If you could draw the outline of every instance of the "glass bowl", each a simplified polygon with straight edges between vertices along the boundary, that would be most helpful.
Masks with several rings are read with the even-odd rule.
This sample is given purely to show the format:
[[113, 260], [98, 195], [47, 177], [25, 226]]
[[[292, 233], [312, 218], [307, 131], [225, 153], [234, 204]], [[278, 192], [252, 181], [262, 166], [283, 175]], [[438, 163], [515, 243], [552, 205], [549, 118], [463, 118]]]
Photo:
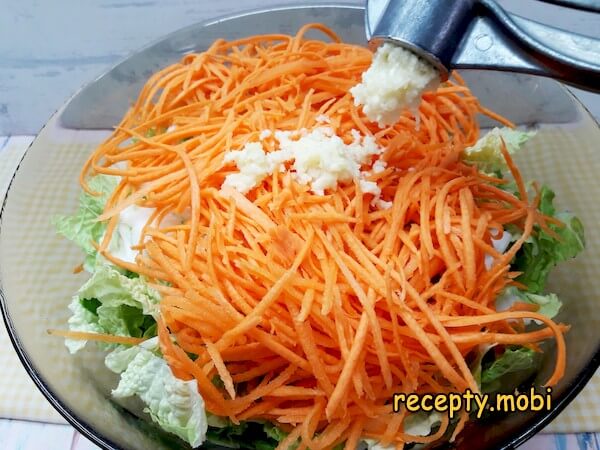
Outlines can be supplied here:
[[[52, 117], [28, 150], [16, 173], [2, 209], [0, 236], [0, 282], [3, 314], [15, 348], [31, 377], [52, 405], [83, 434], [103, 448], [111, 449], [186, 448], [182, 443], [170, 438], [110, 399], [110, 389], [116, 385], [116, 377], [104, 367], [102, 354], [91, 346], [74, 357], [68, 354], [62, 339], [47, 335], [48, 328], [65, 328], [69, 312], [67, 305], [86, 275], [72, 275], [72, 268], [80, 262], [81, 255], [75, 246], [57, 236], [50, 222], [51, 217], [74, 210], [79, 192], [78, 174], [84, 160], [119, 120], [147, 77], [158, 69], [176, 61], [184, 54], [205, 49], [216, 38], [232, 39], [257, 33], [293, 33], [306, 22], [322, 22], [334, 29], [347, 42], [364, 43], [363, 10], [357, 7], [322, 5], [272, 9], [244, 14], [182, 29], [134, 54], [83, 89]], [[514, 447], [543, 428], [574, 398], [593, 374], [600, 363], [600, 212], [597, 177], [600, 172], [600, 154], [596, 151], [600, 136], [598, 125], [577, 100], [560, 84], [552, 80], [516, 74], [472, 71], [463, 74], [484, 105], [504, 115], [520, 125], [538, 127], [538, 135], [518, 157], [526, 177], [549, 183], [556, 192], [560, 206], [568, 206], [578, 214], [586, 226], [588, 248], [579, 258], [563, 265], [552, 274], [550, 289], [558, 293], [565, 305], [558, 319], [573, 325], [566, 337], [569, 350], [565, 377], [554, 390], [552, 412], [514, 413], [489, 422], [473, 423], [464, 431], [454, 445], [461, 449]], [[553, 364], [553, 352], [550, 347], [546, 353], [540, 380], [545, 380]], [[482, 127], [491, 126], [490, 122], [482, 121]]]

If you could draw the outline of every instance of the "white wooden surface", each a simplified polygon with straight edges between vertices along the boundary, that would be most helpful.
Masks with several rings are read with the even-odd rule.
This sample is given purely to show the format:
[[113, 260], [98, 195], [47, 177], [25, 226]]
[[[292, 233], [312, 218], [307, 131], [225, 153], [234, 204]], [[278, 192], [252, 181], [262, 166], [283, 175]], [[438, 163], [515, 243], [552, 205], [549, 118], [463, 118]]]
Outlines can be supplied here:
[[[264, 8], [275, 5], [291, 5], [328, 2], [325, 0], [126, 0], [58, 0], [54, 1], [32, 0], [2, 0], [0, 19], [0, 135], [35, 134], [51, 114], [77, 89], [103, 72], [120, 59], [144, 45], [174, 30], [215, 17], [249, 9]], [[498, 0], [509, 10], [544, 22], [600, 37], [597, 16], [566, 10], [531, 0]], [[587, 93], [578, 93], [595, 115], [600, 118], [600, 96]], [[363, 0], [343, 0], [344, 3], [363, 4]]]
[[61, 425], [30, 422], [6, 419], [0, 420], [0, 449], [6, 450], [99, 450], [97, 446], [79, 434], [70, 425]]

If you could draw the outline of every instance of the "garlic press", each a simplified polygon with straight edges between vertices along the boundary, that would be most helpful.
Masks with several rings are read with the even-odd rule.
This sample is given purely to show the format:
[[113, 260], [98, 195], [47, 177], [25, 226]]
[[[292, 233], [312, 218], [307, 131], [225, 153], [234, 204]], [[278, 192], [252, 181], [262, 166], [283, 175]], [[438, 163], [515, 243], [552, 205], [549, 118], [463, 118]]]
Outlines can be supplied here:
[[[518, 72], [551, 77], [573, 86], [600, 93], [600, 40], [554, 27], [521, 17], [507, 12], [493, 0], [366, 0], [365, 19], [367, 38], [372, 46], [376, 47], [383, 42], [389, 42], [408, 49], [429, 62], [439, 70], [442, 81], [446, 81], [452, 69], [483, 69]], [[600, 13], [600, 0], [545, 0], [565, 6]]]

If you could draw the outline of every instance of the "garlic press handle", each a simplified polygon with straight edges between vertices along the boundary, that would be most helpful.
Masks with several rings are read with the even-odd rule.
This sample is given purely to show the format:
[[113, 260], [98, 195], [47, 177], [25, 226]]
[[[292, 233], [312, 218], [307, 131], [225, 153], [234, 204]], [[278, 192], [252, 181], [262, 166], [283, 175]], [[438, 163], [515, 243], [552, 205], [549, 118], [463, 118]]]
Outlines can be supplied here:
[[547, 3], [551, 3], [570, 8], [583, 10], [584, 11], [595, 12], [600, 13], [600, 0], [539, 0]]
[[492, 0], [480, 0], [479, 5], [482, 10], [475, 17], [453, 56], [450, 64], [452, 68], [461, 69], [472, 68], [514, 71], [552, 77], [574, 86], [591, 91], [600, 92], [600, 40], [570, 32], [507, 13]]

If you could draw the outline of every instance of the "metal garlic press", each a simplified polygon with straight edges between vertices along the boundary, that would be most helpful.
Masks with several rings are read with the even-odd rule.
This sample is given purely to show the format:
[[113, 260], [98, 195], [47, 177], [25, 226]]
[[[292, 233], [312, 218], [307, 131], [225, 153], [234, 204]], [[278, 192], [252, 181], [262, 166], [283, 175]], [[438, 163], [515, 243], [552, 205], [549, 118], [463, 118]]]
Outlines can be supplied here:
[[[493, 0], [367, 0], [365, 24], [367, 37], [373, 47], [388, 42], [407, 48], [429, 62], [438, 69], [444, 82], [447, 78], [452, 69], [484, 69], [519, 72], [556, 78], [567, 84], [591, 91], [600, 92], [600, 40], [539, 23], [507, 12]], [[593, 12], [600, 12], [600, 2], [596, 0], [556, 0], [550, 2]]]

